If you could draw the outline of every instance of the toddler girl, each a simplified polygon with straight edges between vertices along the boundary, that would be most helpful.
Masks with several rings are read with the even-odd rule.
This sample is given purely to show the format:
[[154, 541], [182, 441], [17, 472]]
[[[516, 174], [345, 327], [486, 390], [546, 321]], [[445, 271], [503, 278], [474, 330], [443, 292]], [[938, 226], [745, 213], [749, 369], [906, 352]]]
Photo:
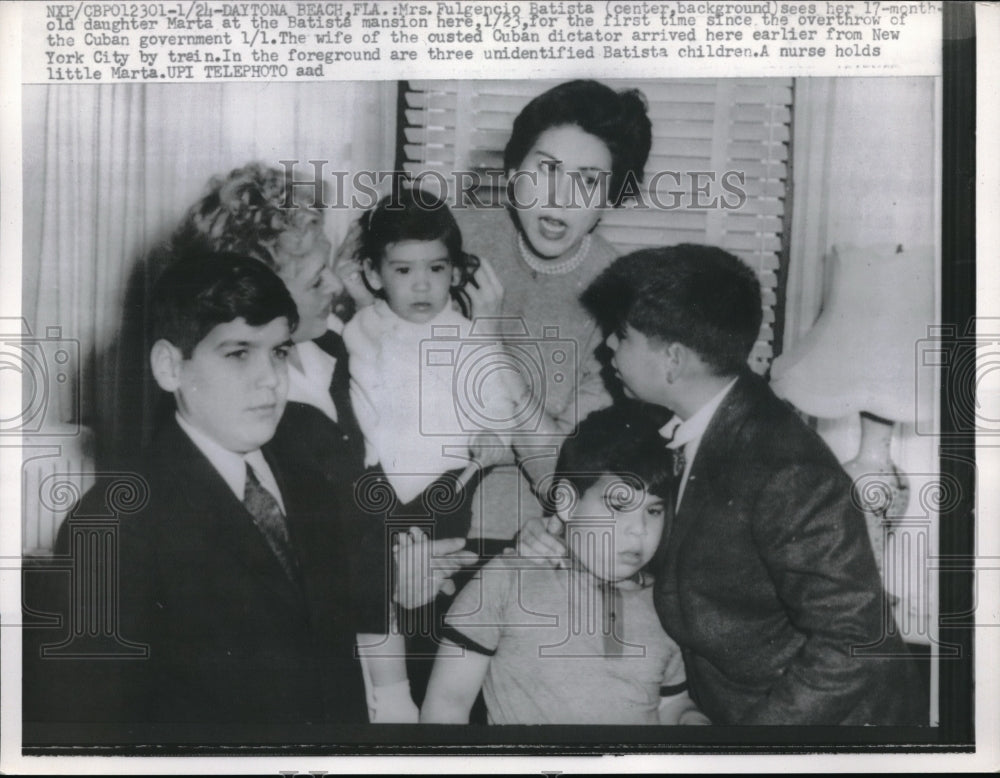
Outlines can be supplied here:
[[[466, 538], [471, 520], [471, 500], [482, 469], [509, 456], [506, 436], [501, 433], [516, 414], [516, 406], [504, 382], [503, 357], [488, 341], [469, 340], [473, 323], [462, 313], [463, 291], [479, 264], [476, 258], [463, 252], [461, 233], [448, 207], [434, 196], [416, 189], [402, 189], [384, 198], [361, 218], [360, 250], [365, 280], [377, 297], [375, 304], [360, 310], [345, 328], [344, 338], [350, 357], [352, 403], [365, 438], [368, 487], [374, 479], [392, 487], [392, 499], [375, 510], [386, 524], [386, 549], [396, 543], [393, 533], [416, 525], [437, 538]], [[399, 611], [403, 632], [424, 640], [409, 641], [408, 652], [426, 654], [424, 672], [411, 668], [410, 677], [418, 702], [437, 644], [425, 639], [434, 637], [433, 606], [414, 611]], [[376, 592], [381, 601], [370, 606], [388, 608], [383, 592]], [[407, 592], [394, 591], [397, 602], [407, 602]], [[362, 486], [358, 491], [359, 502], [371, 490]]]

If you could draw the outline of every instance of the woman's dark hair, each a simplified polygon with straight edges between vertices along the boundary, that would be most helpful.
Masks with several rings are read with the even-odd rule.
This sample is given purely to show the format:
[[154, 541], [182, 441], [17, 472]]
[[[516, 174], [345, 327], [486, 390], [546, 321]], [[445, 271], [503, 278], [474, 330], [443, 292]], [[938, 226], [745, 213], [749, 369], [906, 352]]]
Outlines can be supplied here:
[[441, 241], [446, 248], [450, 262], [459, 272], [459, 281], [452, 286], [452, 294], [459, 303], [465, 315], [469, 316], [471, 307], [464, 287], [473, 281], [473, 277], [480, 264], [479, 258], [463, 252], [461, 232], [447, 204], [431, 193], [418, 189], [402, 187], [381, 199], [376, 206], [360, 217], [361, 234], [358, 250], [358, 259], [369, 259], [374, 269], [380, 270], [388, 245], [404, 241]]
[[651, 145], [651, 123], [648, 117], [646, 100], [639, 90], [631, 89], [618, 92], [595, 80], [576, 80], [561, 84], [536, 97], [526, 105], [514, 121], [511, 135], [504, 152], [504, 170], [508, 172], [519, 167], [540, 135], [551, 127], [573, 125], [598, 138], [607, 146], [612, 158], [612, 170], [608, 188], [609, 202], [617, 207], [642, 180]]

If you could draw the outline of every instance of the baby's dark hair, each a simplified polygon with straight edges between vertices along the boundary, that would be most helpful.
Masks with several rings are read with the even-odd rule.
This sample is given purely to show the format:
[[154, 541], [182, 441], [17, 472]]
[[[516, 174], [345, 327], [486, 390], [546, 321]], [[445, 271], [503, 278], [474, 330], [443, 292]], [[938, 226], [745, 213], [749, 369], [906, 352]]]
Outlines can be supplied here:
[[151, 329], [152, 343], [163, 338], [179, 349], [185, 359], [190, 359], [195, 348], [214, 327], [242, 317], [250, 326], [263, 326], [280, 317], [287, 318], [290, 331], [294, 331], [298, 323], [297, 308], [283, 281], [262, 262], [252, 257], [230, 253], [204, 252], [190, 250], [179, 255], [160, 275], [154, 286], [151, 299]]
[[[575, 434], [565, 440], [560, 451], [545, 506], [549, 513], [569, 507], [565, 501], [579, 498], [605, 475], [619, 476], [626, 486], [635, 489], [641, 488], [666, 500], [671, 480], [672, 460], [658, 431], [660, 420], [640, 403], [626, 401], [591, 413], [579, 425]], [[567, 492], [567, 485], [573, 488]]]
[[539, 136], [551, 127], [573, 125], [598, 138], [608, 147], [612, 160], [612, 169], [608, 189], [609, 203], [614, 206], [620, 205], [637, 183], [642, 181], [651, 145], [652, 132], [645, 99], [639, 90], [631, 89], [618, 92], [595, 80], [576, 80], [561, 84], [541, 94], [528, 103], [514, 121], [511, 135], [504, 151], [504, 171], [510, 171], [520, 167]]
[[[478, 257], [463, 252], [461, 231], [447, 204], [436, 196], [420, 189], [402, 187], [382, 198], [374, 208], [360, 216], [361, 235], [358, 250], [358, 259], [368, 259], [375, 270], [380, 270], [388, 245], [404, 241], [442, 241], [447, 251], [449, 260], [459, 273], [459, 281], [452, 286], [452, 293], [466, 315], [470, 314], [470, 304], [464, 287], [473, 281], [473, 277], [480, 264]], [[377, 295], [382, 293], [371, 289]]]

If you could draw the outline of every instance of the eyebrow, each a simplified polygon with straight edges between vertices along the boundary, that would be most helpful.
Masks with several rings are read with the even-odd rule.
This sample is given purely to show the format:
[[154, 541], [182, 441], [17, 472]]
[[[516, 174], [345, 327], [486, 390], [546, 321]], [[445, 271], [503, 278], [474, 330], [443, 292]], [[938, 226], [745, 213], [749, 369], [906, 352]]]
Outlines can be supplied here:
[[252, 347], [258, 345], [252, 341], [244, 340], [226, 340], [221, 342], [216, 346], [216, 350], [224, 350], [239, 347]]
[[[541, 149], [536, 149], [534, 153], [541, 156], [545, 157], [550, 160], [560, 163], [564, 163], [564, 160], [557, 156], [551, 153]], [[600, 166], [584, 166], [579, 168], [580, 171], [592, 171], [603, 172], [607, 169]]]
[[[216, 346], [216, 350], [220, 351], [235, 348], [260, 348], [265, 346], [260, 341], [244, 340], [227, 340], [221, 342]], [[290, 347], [294, 346], [294, 342], [290, 337], [285, 340], [271, 347], [271, 348], [286, 347]]]
[[450, 257], [446, 254], [442, 254], [441, 256], [428, 259], [429, 260], [401, 260], [387, 259], [386, 264], [393, 265], [410, 266], [415, 264], [419, 261], [426, 261], [427, 263], [446, 262], [451, 262]]
[[[665, 502], [664, 498], [661, 497], [652, 493], [647, 490], [642, 491], [646, 495], [643, 499], [643, 503], [647, 506]], [[605, 500], [609, 502], [632, 502], [633, 498], [621, 498], [614, 495], [606, 495]]]

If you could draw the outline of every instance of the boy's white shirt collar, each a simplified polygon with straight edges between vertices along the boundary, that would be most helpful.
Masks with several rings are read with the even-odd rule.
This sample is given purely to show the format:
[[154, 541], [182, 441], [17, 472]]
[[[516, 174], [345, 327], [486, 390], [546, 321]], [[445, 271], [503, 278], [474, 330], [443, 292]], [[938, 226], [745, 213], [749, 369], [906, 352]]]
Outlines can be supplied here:
[[284, 513], [285, 509], [275, 478], [260, 449], [242, 455], [226, 449], [185, 419], [177, 411], [174, 416], [182, 430], [213, 466], [240, 502], [244, 502], [246, 482], [246, 467], [249, 463], [261, 485], [275, 498]]
[[738, 380], [738, 377], [733, 379], [709, 401], [687, 420], [681, 421], [676, 416], [659, 430], [659, 434], [668, 441], [667, 448], [674, 450], [684, 446], [685, 466], [678, 492], [676, 504], [679, 509], [683, 495], [700, 442], [712, 419], [726, 397]]
[[333, 421], [338, 421], [336, 408], [330, 395], [329, 390], [336, 364], [336, 359], [328, 354], [311, 340], [295, 345], [302, 368], [301, 370], [289, 361], [288, 379], [289, 377], [288, 400], [307, 404], [317, 408]]
[[739, 377], [733, 379], [688, 419], [682, 421], [676, 416], [672, 419], [659, 430], [660, 435], [668, 440], [668, 448], [675, 449], [700, 440], [715, 413]]

